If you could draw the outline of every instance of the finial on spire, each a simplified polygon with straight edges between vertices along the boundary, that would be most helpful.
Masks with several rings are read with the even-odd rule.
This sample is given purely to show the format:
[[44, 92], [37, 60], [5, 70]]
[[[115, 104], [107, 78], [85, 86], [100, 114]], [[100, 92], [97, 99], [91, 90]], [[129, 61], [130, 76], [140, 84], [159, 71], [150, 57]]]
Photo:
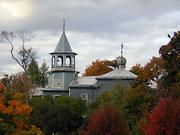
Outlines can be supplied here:
[[121, 57], [123, 57], [123, 42], [121, 45]]
[[63, 33], [65, 33], [65, 19], [63, 19]]

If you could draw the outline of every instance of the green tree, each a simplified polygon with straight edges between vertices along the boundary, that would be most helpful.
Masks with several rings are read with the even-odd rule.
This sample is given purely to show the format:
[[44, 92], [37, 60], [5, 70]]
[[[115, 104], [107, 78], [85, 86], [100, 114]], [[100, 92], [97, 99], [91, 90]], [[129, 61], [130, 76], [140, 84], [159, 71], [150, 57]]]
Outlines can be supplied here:
[[126, 117], [128, 120], [129, 125], [132, 130], [137, 128], [138, 123], [141, 118], [142, 118], [144, 113], [147, 112], [151, 111], [151, 109], [155, 106], [158, 101], [156, 94], [156, 91], [152, 89], [148, 89], [143, 85], [139, 85], [136, 87], [131, 87], [126, 90], [124, 94], [124, 98], [126, 103], [125, 109], [126, 107]]
[[166, 74], [162, 77], [163, 85], [166, 88], [173, 86], [175, 84], [179, 84], [180, 86], [180, 31], [176, 32], [175, 32], [173, 36], [167, 45], [163, 45], [160, 49], [159, 52], [164, 60], [165, 62], [165, 66]]
[[40, 70], [40, 84], [43, 88], [44, 87], [47, 85], [48, 80], [47, 76], [48, 68], [49, 68], [46, 63], [45, 61], [44, 61], [41, 66], [39, 70]]
[[31, 61], [31, 62], [28, 66], [28, 74], [32, 83], [33, 87], [41, 86], [40, 85], [40, 73], [37, 61], [33, 58]]
[[98, 97], [97, 97], [95, 105], [96, 104], [97, 104], [95, 109], [97, 109], [97, 107], [107, 105], [112, 105], [116, 106], [124, 115], [126, 113], [125, 108], [125, 103], [126, 105], [124, 98], [124, 92], [126, 88], [121, 87], [120, 85], [116, 85], [112, 91], [106, 91], [103, 93]]
[[72, 99], [68, 97], [61, 96], [56, 98], [55, 99], [51, 97], [46, 97], [40, 98], [36, 97], [32, 98], [31, 103], [33, 110], [31, 120], [33, 124], [35, 124], [43, 130], [45, 134], [50, 135], [53, 133], [56, 134], [56, 133], [63, 134], [70, 134], [73, 132], [78, 132], [78, 131], [81, 127], [83, 123], [83, 115], [85, 115], [86, 109], [86, 105], [82, 100], [78, 99]]

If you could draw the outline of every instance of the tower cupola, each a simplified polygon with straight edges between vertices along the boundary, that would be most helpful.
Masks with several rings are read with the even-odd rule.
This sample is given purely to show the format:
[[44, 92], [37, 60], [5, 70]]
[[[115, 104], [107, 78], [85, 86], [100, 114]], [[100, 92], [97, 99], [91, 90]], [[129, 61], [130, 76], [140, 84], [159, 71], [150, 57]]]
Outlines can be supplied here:
[[71, 47], [65, 33], [65, 20], [63, 20], [63, 32], [57, 45], [55, 49], [52, 53], [49, 53], [52, 55], [51, 66], [52, 71], [59, 70], [69, 70], [67, 71], [72, 70], [70, 71], [75, 70], [75, 55], [77, 55], [76, 53], [72, 51]]
[[121, 56], [118, 56], [116, 60], [116, 62], [119, 68], [125, 68], [126, 67], [126, 63], [127, 61], [125, 57], [123, 57], [123, 44], [121, 44]]
[[55, 88], [68, 91], [68, 86], [71, 81], [76, 78], [75, 64], [75, 56], [77, 55], [76, 53], [72, 51], [71, 47], [65, 33], [65, 20], [63, 20], [63, 31], [58, 43], [56, 46], [55, 50], [51, 53], [49, 54], [52, 56], [51, 63], [51, 71], [49, 72], [48, 83], [48, 87], [51, 88]]

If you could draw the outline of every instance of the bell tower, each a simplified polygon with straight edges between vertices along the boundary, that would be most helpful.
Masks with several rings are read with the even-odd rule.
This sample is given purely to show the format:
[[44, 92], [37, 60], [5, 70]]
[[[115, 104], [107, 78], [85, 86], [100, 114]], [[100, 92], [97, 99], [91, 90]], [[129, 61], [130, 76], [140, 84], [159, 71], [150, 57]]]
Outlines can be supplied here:
[[72, 51], [71, 47], [65, 33], [65, 20], [63, 20], [63, 32], [59, 41], [54, 51], [51, 53], [50, 54], [52, 58], [51, 61], [51, 71], [49, 72], [48, 83], [48, 88], [51, 88], [61, 90], [68, 90], [68, 86], [70, 82], [74, 79], [75, 79], [75, 73], [76, 75], [75, 66], [75, 56], [77, 55], [76, 53]]

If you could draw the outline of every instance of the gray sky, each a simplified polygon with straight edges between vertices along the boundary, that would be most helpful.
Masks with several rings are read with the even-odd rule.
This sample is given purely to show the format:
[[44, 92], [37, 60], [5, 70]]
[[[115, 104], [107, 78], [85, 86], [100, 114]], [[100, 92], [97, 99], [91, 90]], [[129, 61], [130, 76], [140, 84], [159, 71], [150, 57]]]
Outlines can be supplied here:
[[[138, 63], [145, 64], [153, 56], [158, 56], [158, 51], [160, 46], [169, 42], [167, 35], [168, 33], [172, 35], [176, 31], [180, 29], [180, 0], [102, 0], [0, 0], [0, 31], [5, 30], [15, 32], [22, 29], [27, 29], [33, 32], [35, 36], [31, 42], [28, 42], [27, 46], [33, 47], [38, 53], [38, 60], [41, 64], [44, 59], [50, 66], [50, 55], [47, 54], [54, 50], [62, 32], [62, 19], [66, 18], [66, 34], [73, 50], [79, 54], [76, 59], [77, 70], [83, 72], [86, 66], [88, 66], [93, 60], [100, 59], [113, 59], [119, 55], [120, 55], [120, 48], [122, 41], [124, 44], [124, 55], [127, 59], [127, 69]], [[17, 64], [11, 59], [9, 51], [11, 47], [6, 43], [0, 43], [0, 64], [1, 62], [0, 71], [2, 73], [14, 73], [21, 70]], [[19, 48], [18, 43], [15, 49]]]

